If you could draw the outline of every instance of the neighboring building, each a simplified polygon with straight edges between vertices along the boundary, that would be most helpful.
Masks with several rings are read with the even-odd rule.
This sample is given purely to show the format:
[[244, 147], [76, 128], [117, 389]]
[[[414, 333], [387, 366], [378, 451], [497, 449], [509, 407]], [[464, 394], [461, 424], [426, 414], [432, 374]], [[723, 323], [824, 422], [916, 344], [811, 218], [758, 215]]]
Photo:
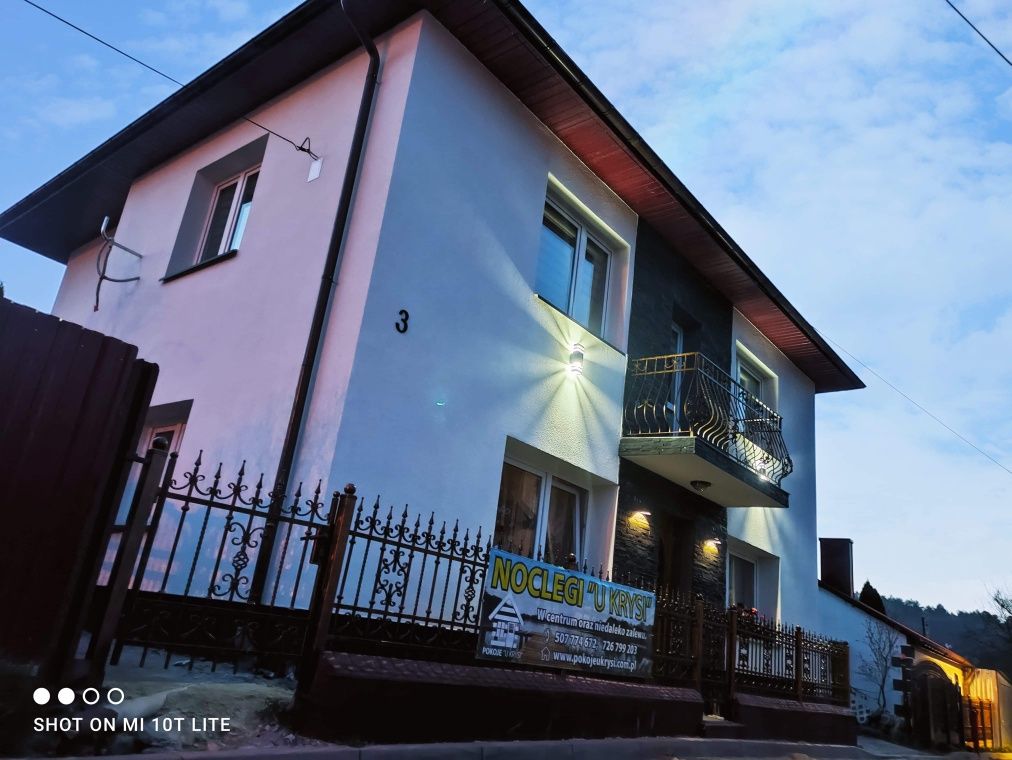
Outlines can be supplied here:
[[[931, 746], [961, 746], [977, 738], [985, 748], [1006, 747], [1012, 739], [1012, 689], [1003, 673], [977, 667], [967, 658], [860, 601], [854, 591], [851, 540], [821, 538], [822, 575], [818, 592], [818, 611], [822, 629], [850, 644], [851, 683], [855, 712], [861, 722], [880, 709], [879, 674], [884, 674], [884, 702], [881, 709], [895, 725], [902, 724], [916, 743]], [[970, 725], [977, 721], [978, 730]]]
[[[362, 491], [459, 521], [516, 550], [648, 577], [683, 591], [817, 628], [814, 394], [862, 387], [861, 382], [525, 11], [515, 2], [362, 3], [361, 22], [376, 39], [383, 62], [348, 224], [343, 240], [332, 241], [368, 58], [333, 3], [310, 0], [2, 215], [1, 236], [67, 265], [54, 314], [135, 344], [162, 369], [145, 440], [167, 433], [186, 464], [202, 449], [208, 457], [273, 474], [286, 435], [321, 273], [334, 245], [342, 252], [319, 351], [310, 362], [309, 406], [293, 419], [298, 441], [294, 478], [335, 484], [353, 480]], [[114, 248], [107, 274], [136, 281], [104, 283], [96, 312], [96, 277], [108, 250], [97, 229], [108, 214], [118, 242], [144, 255], [140, 261]], [[308, 137], [321, 162], [294, 151], [280, 136]]]

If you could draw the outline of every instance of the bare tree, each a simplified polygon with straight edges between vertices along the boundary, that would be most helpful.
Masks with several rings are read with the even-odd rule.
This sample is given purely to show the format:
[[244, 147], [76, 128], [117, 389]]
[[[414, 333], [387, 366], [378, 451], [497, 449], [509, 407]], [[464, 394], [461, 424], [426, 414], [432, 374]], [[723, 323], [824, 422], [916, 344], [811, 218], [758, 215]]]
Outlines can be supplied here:
[[998, 620], [1002, 626], [1004, 634], [1010, 643], [1012, 643], [1012, 592], [1004, 592], [999, 589], [993, 592], [992, 597], [992, 601]]
[[993, 611], [983, 612], [981, 616], [990, 632], [998, 639], [998, 646], [1004, 646], [1008, 651], [1008, 655], [1012, 657], [1012, 592], [1005, 592], [1000, 589], [996, 589], [991, 594], [991, 603]]
[[886, 708], [886, 686], [892, 666], [892, 658], [900, 639], [900, 634], [893, 628], [877, 621], [867, 620], [865, 627], [865, 635], [866, 653], [862, 654], [858, 672], [877, 686], [877, 708], [873, 715], [880, 716]]

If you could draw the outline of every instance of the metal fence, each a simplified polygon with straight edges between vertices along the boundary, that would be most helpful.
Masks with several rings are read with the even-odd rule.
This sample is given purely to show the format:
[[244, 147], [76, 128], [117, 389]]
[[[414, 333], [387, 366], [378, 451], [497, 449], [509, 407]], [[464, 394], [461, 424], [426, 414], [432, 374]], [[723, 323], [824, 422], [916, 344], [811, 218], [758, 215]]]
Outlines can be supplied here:
[[479, 628], [480, 596], [491, 545], [479, 529], [475, 532], [437, 519], [434, 513], [412, 519], [406, 506], [397, 512], [391, 507], [383, 509], [378, 498], [370, 505], [359, 497], [347, 522], [345, 544], [330, 626], [330, 647], [364, 649], [442, 650], [445, 654], [473, 652]]
[[[316, 567], [311, 561], [312, 539], [327, 523], [337, 495], [328, 501], [321, 493], [321, 482], [307, 493], [299, 483], [290, 495], [269, 491], [260, 475], [255, 481], [247, 477], [244, 461], [234, 476], [225, 476], [220, 462], [211, 474], [205, 474], [202, 451], [191, 468], [176, 479], [177, 454], [170, 455], [154, 502], [111, 659], [115, 664], [127, 644], [141, 647], [140, 663], [144, 664], [150, 649], [158, 649], [166, 666], [176, 652], [232, 661], [241, 653], [276, 654], [292, 657], [300, 655], [305, 633], [306, 610], [315, 580]], [[254, 569], [258, 561], [266, 568], [266, 582], [262, 589], [254, 589]], [[267, 531], [276, 536], [272, 556], [259, 556]], [[112, 539], [106, 564], [110, 566], [118, 545]]]
[[[114, 663], [126, 645], [140, 646], [142, 663], [155, 648], [166, 667], [174, 655], [233, 661], [243, 654], [274, 655], [293, 661], [305, 657], [310, 639], [327, 649], [473, 663], [480, 630], [480, 600], [492, 542], [483, 532], [438, 519], [435, 514], [413, 516], [407, 507], [395, 509], [357, 496], [353, 485], [325, 500], [320, 483], [307, 493], [300, 484], [290, 496], [269, 492], [260, 476], [250, 484], [243, 465], [228, 479], [219, 464], [209, 476], [203, 472], [202, 456], [177, 480], [175, 455], [170, 455], [151, 510], [113, 651]], [[618, 577], [614, 580], [652, 591], [656, 597], [652, 678], [657, 682], [698, 688], [711, 705], [725, 704], [738, 691], [846, 704], [849, 700], [847, 646], [737, 609], [727, 610], [681, 596], [670, 589]], [[259, 556], [266, 532], [275, 534], [273, 556]], [[264, 588], [255, 590], [256, 562], [267, 564]], [[314, 612], [322, 607], [329, 613], [320, 618]]]
[[699, 352], [639, 358], [631, 362], [624, 414], [624, 436], [656, 436], [689, 435], [698, 437], [740, 464], [777, 485], [792, 471], [793, 465], [783, 438], [781, 417], [713, 362]]
[[[480, 595], [492, 543], [481, 534], [436, 519], [435, 514], [412, 518], [408, 509], [382, 508], [378, 500], [369, 505], [359, 499], [348, 521], [336, 595], [326, 648], [403, 656], [419, 656], [451, 662], [473, 662], [480, 629]], [[652, 677], [656, 682], [698, 688], [711, 708], [726, 704], [736, 691], [849, 705], [849, 668], [847, 643], [831, 641], [797, 627], [766, 620], [748, 610], [720, 608], [644, 580], [618, 577], [613, 580], [653, 592], [656, 596]]]
[[736, 690], [805, 700], [849, 702], [849, 645], [777, 621], [768, 619], [746, 610], [730, 610], [727, 642], [734, 659], [734, 680]]

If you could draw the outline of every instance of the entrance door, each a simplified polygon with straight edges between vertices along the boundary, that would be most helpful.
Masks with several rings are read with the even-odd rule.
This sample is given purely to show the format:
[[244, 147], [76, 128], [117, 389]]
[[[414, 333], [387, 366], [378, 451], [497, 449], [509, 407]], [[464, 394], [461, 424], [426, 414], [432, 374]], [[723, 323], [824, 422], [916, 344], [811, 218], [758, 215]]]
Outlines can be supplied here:
[[693, 546], [693, 528], [691, 520], [681, 519], [658, 511], [654, 512], [658, 536], [658, 584], [662, 587], [689, 596], [692, 589]]

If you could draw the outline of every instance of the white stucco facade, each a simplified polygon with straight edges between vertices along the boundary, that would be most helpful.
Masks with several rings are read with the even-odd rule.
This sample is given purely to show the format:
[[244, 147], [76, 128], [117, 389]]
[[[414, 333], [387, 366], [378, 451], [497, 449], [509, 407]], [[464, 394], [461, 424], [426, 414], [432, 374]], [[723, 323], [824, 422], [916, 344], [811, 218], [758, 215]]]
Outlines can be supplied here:
[[[140, 276], [139, 282], [104, 284], [99, 311], [93, 311], [99, 240], [71, 255], [52, 313], [139, 346], [141, 358], [158, 363], [160, 371], [152, 405], [194, 400], [180, 454], [181, 463], [190, 463], [200, 449], [231, 468], [246, 458], [250, 470], [272, 476], [288, 417], [341, 186], [366, 66], [364, 52], [345, 59], [250, 115], [284, 133], [312, 135], [314, 149], [323, 156], [324, 168], [318, 180], [307, 182], [309, 159], [278, 139], [268, 139], [261, 175], [240, 252], [234, 258], [163, 284], [170, 257], [197, 171], [262, 136], [263, 132], [250, 124], [238, 122], [134, 181], [115, 232], [118, 241], [144, 254], [139, 266], [128, 254], [112, 253], [109, 275]], [[376, 146], [397, 137], [421, 23], [404, 24], [379, 42], [384, 62], [384, 85], [378, 94], [370, 136]], [[389, 169], [388, 152], [377, 149], [365, 156], [362, 197], [381, 202]]]
[[[507, 436], [545, 454], [590, 494], [587, 534], [603, 541], [587, 553], [589, 562], [607, 561], [614, 516], [625, 356], [537, 298], [533, 288], [548, 178], [554, 177], [628, 243], [627, 250], [613, 257], [606, 333], [617, 345], [623, 344], [636, 217], [484, 69], [470, 64], [468, 52], [438, 24], [428, 23], [422, 29], [364, 314], [339, 430], [331, 481], [352, 480], [396, 503], [409, 502], [490, 530], [493, 526]], [[587, 348], [583, 376], [566, 371], [571, 345], [579, 341]], [[411, 314], [407, 333], [393, 329], [401, 308]]]
[[[872, 675], [877, 671], [879, 660], [872, 654], [869, 644], [869, 636], [895, 637], [897, 642], [892, 655], [900, 656], [900, 646], [907, 643], [905, 637], [868, 614], [829, 591], [819, 587], [816, 598], [821, 630], [835, 639], [848, 642], [850, 649], [850, 671], [851, 685], [860, 703], [870, 710], [878, 708], [879, 687]], [[893, 689], [893, 681], [902, 677], [901, 668], [890, 666], [885, 683], [885, 712], [895, 715], [895, 707], [903, 702], [903, 693]]]
[[[775, 377], [773, 392], [775, 409], [783, 419], [783, 436], [794, 466], [793, 472], [781, 482], [781, 487], [789, 493], [790, 504], [788, 509], [756, 507], [728, 509], [728, 536], [758, 550], [758, 594], [760, 601], [776, 596], [763, 611], [769, 614], [776, 614], [786, 622], [815, 630], [822, 630], [816, 609], [817, 570], [817, 547], [814, 384], [748, 320], [735, 310], [732, 331], [734, 361], [743, 354]], [[735, 552], [735, 545], [731, 540], [730, 551]], [[778, 576], [775, 586], [772, 579]], [[732, 371], [737, 376], [737, 366]]]
[[[508, 452], [587, 490], [586, 560], [608, 564], [614, 529], [626, 339], [637, 217], [447, 31], [422, 12], [379, 40], [383, 64], [360, 179], [294, 474], [295, 478], [339, 486], [351, 480], [363, 492], [492, 533], [503, 461]], [[111, 276], [141, 275], [138, 283], [104, 284], [100, 311], [92, 311], [98, 242], [72, 255], [53, 313], [140, 346], [141, 356], [161, 366], [153, 405], [193, 399], [179, 458], [185, 465], [203, 448], [207, 459], [274, 475], [328, 244], [366, 65], [365, 55], [356, 53], [255, 112], [252, 117], [287, 134], [309, 134], [324, 163], [320, 178], [307, 183], [308, 159], [274, 138], [268, 140], [253, 206], [240, 251], [233, 258], [163, 283], [196, 172], [263, 134], [250, 124], [237, 123], [134, 182], [116, 231], [117, 240], [145, 254], [139, 268], [129, 257], [114, 253]], [[605, 323], [600, 339], [537, 297], [534, 284], [545, 199], [550, 184], [610, 237], [611, 250]], [[586, 346], [583, 375], [567, 372], [571, 346]], [[402, 309], [410, 314], [407, 333], [395, 330]]]

